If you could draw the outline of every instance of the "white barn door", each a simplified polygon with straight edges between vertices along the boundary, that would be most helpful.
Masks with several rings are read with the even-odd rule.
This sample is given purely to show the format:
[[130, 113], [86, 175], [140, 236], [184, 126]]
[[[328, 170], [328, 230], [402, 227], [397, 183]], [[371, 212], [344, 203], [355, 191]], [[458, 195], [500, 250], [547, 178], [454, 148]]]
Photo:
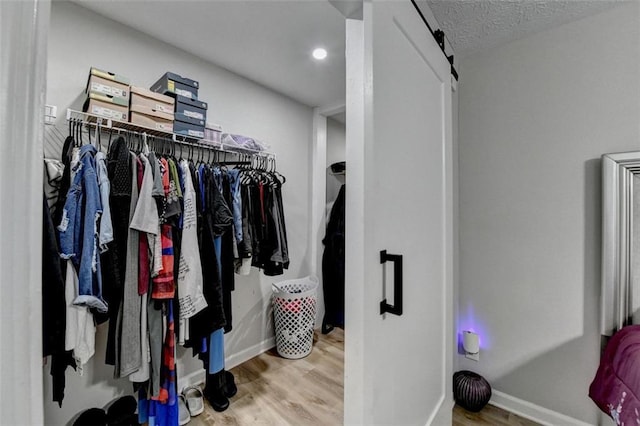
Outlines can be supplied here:
[[[349, 169], [349, 186], [347, 191], [345, 409], [345, 424], [417, 425], [450, 424], [452, 403], [451, 386], [454, 339], [452, 325], [452, 246], [452, 107], [450, 65], [409, 0], [403, 1], [364, 1], [363, 21], [347, 20], [347, 161]], [[400, 313], [399, 286], [402, 286], [402, 314], [381, 313], [381, 302], [385, 298], [390, 311]], [[383, 250], [391, 257], [383, 265]]]

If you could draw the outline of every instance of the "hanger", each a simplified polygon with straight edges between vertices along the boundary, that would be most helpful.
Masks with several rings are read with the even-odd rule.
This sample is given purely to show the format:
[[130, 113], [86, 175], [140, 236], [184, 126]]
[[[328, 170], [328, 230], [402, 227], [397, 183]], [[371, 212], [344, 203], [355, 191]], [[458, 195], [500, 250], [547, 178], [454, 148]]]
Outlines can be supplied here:
[[107, 154], [110, 151], [112, 138], [113, 132], [113, 128], [111, 128], [109, 132], [109, 137], [108, 141]]
[[78, 147], [80, 147], [83, 145], [82, 134], [82, 122], [79, 120], [77, 120], [77, 124], [76, 128], [78, 133], [77, 142], [78, 140]]
[[94, 145], [99, 153], [101, 150], [101, 139], [100, 130], [102, 119], [97, 119], [95, 131], [94, 140]]
[[286, 177], [279, 172], [277, 170], [276, 159], [274, 156], [273, 159], [274, 174], [280, 183], [280, 185], [284, 185], [282, 184], [286, 183]]
[[141, 137], [142, 141], [142, 148], [141, 153], [146, 156], [148, 156], [150, 152], [149, 146], [148, 143], [148, 138], [146, 133], [142, 133]]
[[74, 117], [73, 122], [74, 122], [73, 127], [73, 133], [74, 146], [79, 146], [80, 144], [78, 129], [78, 119], [75, 119]]
[[[84, 142], [82, 134], [83, 126], [84, 123], [81, 120], [79, 127], [80, 134], [80, 138], [81, 146], [84, 145]], [[87, 144], [91, 144], [90, 133], [90, 129], [89, 125], [86, 126], [87, 140]]]

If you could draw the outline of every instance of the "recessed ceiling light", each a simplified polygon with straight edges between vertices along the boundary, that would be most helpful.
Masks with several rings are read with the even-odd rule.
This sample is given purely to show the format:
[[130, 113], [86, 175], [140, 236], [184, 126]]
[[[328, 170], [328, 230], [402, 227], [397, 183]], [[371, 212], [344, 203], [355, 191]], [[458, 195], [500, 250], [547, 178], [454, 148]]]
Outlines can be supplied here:
[[327, 53], [326, 49], [322, 48], [317, 48], [313, 50], [312, 55], [315, 59], [319, 60], [323, 60], [327, 57]]

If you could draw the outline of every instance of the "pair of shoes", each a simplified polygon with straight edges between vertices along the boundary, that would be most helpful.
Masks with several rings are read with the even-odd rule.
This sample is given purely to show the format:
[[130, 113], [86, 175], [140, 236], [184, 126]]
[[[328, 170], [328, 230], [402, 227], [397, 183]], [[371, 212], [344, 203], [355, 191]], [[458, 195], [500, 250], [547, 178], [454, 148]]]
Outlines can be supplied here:
[[182, 391], [182, 397], [184, 398], [186, 406], [191, 417], [199, 416], [204, 410], [204, 395], [202, 389], [198, 386], [187, 386]]
[[184, 388], [179, 396], [178, 402], [179, 406], [179, 425], [182, 426], [190, 422], [190, 418], [197, 416], [204, 411], [204, 396], [200, 386], [188, 386]]
[[136, 413], [137, 403], [134, 397], [129, 395], [120, 398], [111, 404], [107, 410], [96, 408], [92, 408], [85, 411], [77, 418], [73, 424], [75, 426], [101, 426], [105, 425], [109, 426], [132, 425], [138, 424], [138, 417]]
[[230, 398], [236, 395], [237, 391], [237, 387], [235, 383], [234, 376], [231, 372], [224, 370], [225, 378], [224, 393], [227, 398]]
[[213, 374], [208, 374], [204, 391], [205, 396], [215, 411], [220, 412], [225, 411], [229, 406], [229, 401], [226, 392], [226, 375], [224, 370]]
[[188, 409], [184, 395], [178, 395], [178, 413], [179, 415], [178, 420], [178, 424], [181, 426], [185, 425], [190, 422], [191, 417]]

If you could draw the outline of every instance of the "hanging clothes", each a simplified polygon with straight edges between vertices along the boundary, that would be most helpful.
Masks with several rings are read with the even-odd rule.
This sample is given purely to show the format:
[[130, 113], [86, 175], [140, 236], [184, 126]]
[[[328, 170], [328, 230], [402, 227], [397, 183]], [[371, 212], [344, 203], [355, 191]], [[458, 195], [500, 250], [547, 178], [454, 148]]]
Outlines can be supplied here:
[[222, 287], [214, 243], [214, 239], [228, 229], [233, 220], [230, 212], [223, 200], [217, 188], [211, 168], [201, 164], [196, 173], [198, 195], [197, 199], [199, 212], [198, 239], [203, 276], [203, 293], [208, 306], [190, 319], [189, 328], [190, 341], [187, 345], [197, 348], [201, 345], [201, 341], [208, 338], [212, 332], [226, 325], [226, 318], [223, 305], [223, 294]]
[[177, 424], [176, 344], [191, 346], [204, 362], [205, 370], [219, 382], [229, 373], [224, 371], [224, 334], [232, 330], [232, 293], [235, 289], [235, 264], [238, 259], [246, 259], [269, 275], [281, 274], [289, 263], [281, 188], [285, 178], [275, 172], [249, 168], [228, 170], [225, 166], [192, 163], [153, 153], [137, 154], [130, 150], [133, 139], [129, 134], [128, 141], [119, 136], [110, 146], [107, 158], [92, 145], [75, 148], [72, 136], [65, 143], [63, 161], [50, 164], [48, 182], [54, 180], [61, 197], [56, 202], [52, 191], [48, 200], [57, 207], [56, 220], [47, 224], [48, 205], [45, 200], [43, 259], [54, 259], [45, 264], [43, 286], [44, 351], [53, 355], [51, 373], [54, 377], [54, 400], [61, 402], [64, 395], [64, 373], [67, 365], [81, 368], [94, 355], [96, 323], [109, 321], [105, 362], [114, 366], [114, 377], [126, 377], [140, 393], [140, 416], [157, 425]]
[[163, 158], [160, 159], [161, 165], [161, 172], [165, 201], [160, 219], [161, 223], [160, 227], [161, 267], [157, 275], [153, 277], [153, 288], [152, 297], [155, 299], [172, 299], [175, 294], [174, 265], [173, 238], [172, 228], [168, 221], [175, 216], [180, 214], [179, 199], [175, 188], [175, 184], [171, 185], [170, 168], [168, 161]]
[[65, 373], [67, 366], [71, 366], [75, 369], [76, 365], [70, 351], [65, 351], [65, 333], [67, 325], [65, 312], [64, 285], [61, 264], [55, 230], [47, 202], [46, 196], [43, 205], [43, 232], [42, 257], [43, 261], [42, 272], [42, 298], [43, 356], [51, 356], [51, 362], [50, 373], [52, 377], [53, 391], [53, 400], [61, 406], [64, 398], [65, 380]]
[[138, 274], [137, 287], [140, 298], [140, 342], [141, 364], [138, 370], [129, 375], [129, 381], [136, 383], [144, 383], [150, 379], [151, 369], [150, 365], [151, 361], [149, 345], [148, 322], [148, 292], [150, 276], [147, 234], [156, 233], [158, 221], [157, 209], [151, 194], [153, 183], [152, 168], [146, 156], [142, 154], [138, 156], [137, 185], [139, 192], [135, 210], [129, 227], [138, 231]]
[[[115, 378], [125, 377], [139, 369], [142, 363], [140, 326], [141, 302], [138, 292], [139, 232], [129, 226], [127, 241], [127, 251], [125, 267], [125, 276], [123, 290], [123, 297], [118, 316], [118, 327], [120, 334], [119, 338], [116, 342], [119, 356], [116, 360]], [[128, 221], [129, 225], [132, 221], [138, 199], [138, 158], [134, 153], [130, 153], [131, 173], [131, 193], [129, 210], [130, 214]]]
[[243, 227], [243, 237], [247, 242], [242, 242], [238, 250], [241, 256], [248, 256], [247, 243], [251, 241], [251, 262], [252, 266], [262, 269], [265, 275], [272, 276], [281, 275], [289, 265], [288, 244], [287, 240], [281, 191], [281, 187], [283, 183], [276, 174], [261, 171], [256, 174], [243, 171], [241, 192], [242, 196], [242, 205], [247, 208], [243, 213], [243, 219], [249, 223], [246, 231], [248, 235], [244, 235], [245, 230]]
[[335, 326], [344, 327], [345, 247], [345, 185], [343, 184], [340, 189], [338, 196], [332, 208], [328, 225], [323, 243], [325, 247], [322, 260], [323, 286], [325, 313], [322, 324], [322, 334], [328, 334]]
[[118, 329], [118, 316], [123, 296], [127, 254], [129, 227], [129, 220], [132, 190], [132, 176], [130, 156], [128, 147], [124, 138], [119, 137], [111, 145], [107, 159], [107, 169], [110, 182], [110, 207], [112, 215], [112, 221], [114, 241], [109, 244], [109, 250], [100, 255], [104, 263], [103, 274], [104, 294], [109, 306], [108, 318], [109, 324], [105, 358], [105, 364], [116, 365], [116, 341], [120, 333]]
[[80, 151], [80, 159], [75, 176], [67, 197], [59, 226], [61, 256], [66, 259], [71, 259], [78, 272], [79, 282], [78, 294], [73, 304], [83, 305], [93, 308], [102, 313], [107, 312], [107, 305], [102, 296], [102, 286], [101, 265], [98, 247], [98, 231], [97, 226], [102, 210], [99, 187], [97, 179], [95, 158], [96, 148], [92, 145], [84, 145]]
[[208, 306], [203, 293], [202, 269], [198, 245], [198, 240], [196, 194], [187, 160], [183, 160], [180, 164], [181, 173], [183, 177], [184, 185], [183, 195], [184, 203], [184, 211], [182, 221], [182, 236], [181, 251], [179, 261], [179, 274], [178, 279], [180, 314], [180, 321], [184, 328], [186, 319], [190, 318]]
[[102, 208], [102, 212], [99, 223], [99, 243], [100, 251], [103, 252], [108, 250], [108, 244], [114, 240], [109, 201], [110, 195], [110, 185], [106, 163], [106, 156], [101, 152], [97, 152], [95, 155], [96, 167], [96, 173], [100, 194]]

